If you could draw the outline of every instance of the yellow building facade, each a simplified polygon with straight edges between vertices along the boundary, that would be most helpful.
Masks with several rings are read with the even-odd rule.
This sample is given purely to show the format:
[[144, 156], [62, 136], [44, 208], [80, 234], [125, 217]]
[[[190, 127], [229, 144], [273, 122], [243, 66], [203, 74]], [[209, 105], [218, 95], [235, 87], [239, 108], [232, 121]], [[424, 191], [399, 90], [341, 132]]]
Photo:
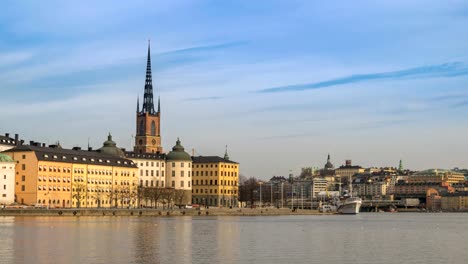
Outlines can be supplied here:
[[192, 178], [192, 203], [208, 206], [216, 206], [221, 207], [238, 206], [239, 163], [230, 161], [227, 156], [223, 158], [216, 156], [205, 156], [193, 157]]
[[463, 173], [453, 171], [437, 169], [431, 169], [429, 170], [421, 171], [407, 177], [407, 181], [411, 183], [424, 182], [435, 182], [440, 183], [444, 182], [450, 184], [461, 183], [465, 181], [465, 178]]
[[128, 207], [136, 205], [138, 177], [136, 165], [130, 160], [98, 151], [84, 151], [77, 148], [73, 149], [63, 149], [59, 146], [23, 145], [4, 152], [17, 161], [15, 181], [15, 199], [17, 203], [41, 207], [62, 208]]

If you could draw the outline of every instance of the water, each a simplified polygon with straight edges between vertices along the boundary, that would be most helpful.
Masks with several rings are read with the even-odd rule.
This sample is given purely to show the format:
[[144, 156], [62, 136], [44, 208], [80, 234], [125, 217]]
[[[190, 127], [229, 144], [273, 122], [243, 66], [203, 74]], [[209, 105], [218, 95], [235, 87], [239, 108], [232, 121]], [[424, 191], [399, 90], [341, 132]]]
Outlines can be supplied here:
[[468, 214], [454, 214], [365, 213], [355, 216], [334, 215], [330, 216], [231, 217], [78, 217], [0, 217], [0, 263], [194, 263], [336, 263], [468, 263]]

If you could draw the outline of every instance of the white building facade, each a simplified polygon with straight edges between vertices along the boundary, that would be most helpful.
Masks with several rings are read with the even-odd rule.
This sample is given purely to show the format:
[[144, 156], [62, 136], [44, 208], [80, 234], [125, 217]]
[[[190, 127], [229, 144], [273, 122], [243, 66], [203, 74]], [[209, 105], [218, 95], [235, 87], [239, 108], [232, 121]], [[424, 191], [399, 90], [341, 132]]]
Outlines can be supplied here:
[[16, 162], [8, 156], [4, 154], [0, 153], [0, 205], [7, 205], [11, 204], [15, 202], [15, 168]]

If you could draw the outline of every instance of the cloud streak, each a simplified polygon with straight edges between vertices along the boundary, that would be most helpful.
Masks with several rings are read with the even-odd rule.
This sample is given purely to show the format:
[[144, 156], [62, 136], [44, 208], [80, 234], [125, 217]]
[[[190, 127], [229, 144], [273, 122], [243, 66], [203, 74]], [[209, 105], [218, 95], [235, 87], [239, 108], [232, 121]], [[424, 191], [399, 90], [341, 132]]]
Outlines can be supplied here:
[[360, 74], [343, 77], [320, 82], [283, 86], [257, 90], [256, 93], [272, 93], [291, 92], [304, 91], [332, 87], [342, 85], [372, 81], [379, 80], [389, 80], [410, 79], [425, 78], [448, 77], [455, 77], [464, 75], [468, 75], [468, 68], [463, 62], [455, 62], [451, 63], [447, 63], [435, 65], [424, 66], [389, 72], [364, 74]]
[[209, 96], [207, 97], [194, 97], [186, 99], [186, 101], [200, 101], [215, 100], [219, 100], [225, 98], [221, 96]]

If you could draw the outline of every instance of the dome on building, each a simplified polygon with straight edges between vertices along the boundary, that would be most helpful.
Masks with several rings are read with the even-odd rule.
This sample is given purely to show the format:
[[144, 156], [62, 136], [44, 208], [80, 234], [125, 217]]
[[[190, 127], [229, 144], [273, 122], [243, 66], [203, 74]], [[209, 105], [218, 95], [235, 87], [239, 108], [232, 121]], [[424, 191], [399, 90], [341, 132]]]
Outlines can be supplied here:
[[108, 140], [103, 143], [103, 147], [102, 147], [97, 151], [100, 152], [100, 153], [109, 155], [116, 156], [124, 158], [125, 156], [124, 152], [119, 148], [117, 147], [115, 142], [112, 139], [112, 137], [110, 133], [109, 132], [108, 139]]
[[191, 157], [188, 153], [184, 151], [184, 147], [181, 144], [180, 140], [178, 139], [177, 138], [176, 145], [171, 149], [173, 150], [169, 152], [166, 157], [167, 160], [176, 161], [192, 161]]
[[334, 169], [334, 165], [331, 163], [330, 159], [330, 155], [328, 155], [327, 162], [324, 167], [326, 170], [332, 170]]
[[9, 156], [5, 154], [0, 153], [0, 162], [14, 162], [14, 160]]

